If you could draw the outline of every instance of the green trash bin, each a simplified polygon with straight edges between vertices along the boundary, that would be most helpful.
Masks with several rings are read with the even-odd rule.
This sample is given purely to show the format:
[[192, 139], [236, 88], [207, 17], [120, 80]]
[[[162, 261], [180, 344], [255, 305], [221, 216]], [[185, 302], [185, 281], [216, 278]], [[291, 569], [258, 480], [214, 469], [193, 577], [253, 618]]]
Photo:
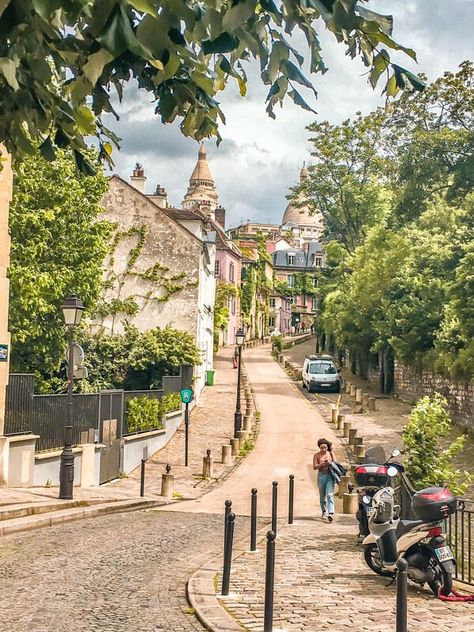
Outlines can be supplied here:
[[206, 373], [206, 385], [210, 386], [214, 385], [215, 374], [215, 370], [207, 370]]

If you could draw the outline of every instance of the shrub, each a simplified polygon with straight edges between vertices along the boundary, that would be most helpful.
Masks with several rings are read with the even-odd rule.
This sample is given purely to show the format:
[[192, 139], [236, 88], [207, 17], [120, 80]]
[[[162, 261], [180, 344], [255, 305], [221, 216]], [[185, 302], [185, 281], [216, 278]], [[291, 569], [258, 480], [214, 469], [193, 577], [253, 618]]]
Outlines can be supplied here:
[[276, 355], [282, 351], [283, 343], [283, 335], [281, 334], [279, 335], [272, 336], [272, 352], [275, 356]]
[[453, 464], [453, 459], [463, 447], [466, 436], [461, 436], [443, 449], [441, 439], [449, 434], [452, 427], [452, 421], [448, 413], [447, 402], [438, 392], [432, 398], [426, 396], [420, 399], [410, 414], [409, 420], [403, 431], [403, 445], [408, 454], [406, 469], [407, 475], [415, 489], [420, 489], [431, 486], [442, 486], [447, 485], [455, 494], [463, 494], [471, 478], [468, 472], [456, 470]]
[[128, 432], [134, 432], [155, 429], [160, 429], [163, 427], [160, 412], [160, 403], [158, 399], [152, 399], [145, 396], [130, 399], [127, 406], [128, 417], [127, 418]]

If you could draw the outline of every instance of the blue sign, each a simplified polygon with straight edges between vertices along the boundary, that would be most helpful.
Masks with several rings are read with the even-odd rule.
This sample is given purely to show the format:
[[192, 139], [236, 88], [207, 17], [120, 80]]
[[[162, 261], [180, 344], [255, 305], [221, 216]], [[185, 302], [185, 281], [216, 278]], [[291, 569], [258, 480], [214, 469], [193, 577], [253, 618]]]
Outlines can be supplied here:
[[193, 393], [192, 389], [188, 388], [185, 388], [180, 391], [181, 400], [183, 404], [188, 404], [191, 402], [193, 397]]

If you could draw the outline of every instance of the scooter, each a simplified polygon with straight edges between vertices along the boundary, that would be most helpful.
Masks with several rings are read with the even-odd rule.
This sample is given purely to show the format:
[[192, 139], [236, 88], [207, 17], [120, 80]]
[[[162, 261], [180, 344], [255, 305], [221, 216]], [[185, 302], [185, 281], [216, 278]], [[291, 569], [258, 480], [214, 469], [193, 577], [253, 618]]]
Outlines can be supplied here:
[[[372, 500], [373, 511], [369, 519], [370, 534], [363, 540], [365, 561], [376, 574], [393, 578], [396, 574], [396, 563], [399, 557], [404, 557], [408, 563], [407, 575], [410, 580], [423, 586], [426, 582], [435, 595], [449, 595], [452, 590], [452, 577], [455, 567], [454, 557], [443, 533], [443, 521], [451, 514], [455, 512], [457, 499], [447, 488], [432, 487], [416, 492], [412, 499], [412, 509], [418, 520], [400, 520], [399, 515], [400, 507], [394, 503], [395, 490], [391, 487], [385, 487], [375, 493]], [[388, 474], [394, 477], [399, 471], [390, 466]], [[364, 497], [363, 503], [371, 502], [370, 497]]]
[[[368, 521], [373, 509], [372, 504], [372, 499], [377, 491], [390, 484], [391, 479], [388, 474], [388, 469], [390, 465], [397, 468], [397, 472], [403, 472], [405, 468], [399, 463], [390, 463], [391, 459], [401, 454], [399, 450], [393, 450], [389, 459], [387, 461], [384, 449], [380, 446], [376, 446], [368, 449], [365, 454], [363, 463], [357, 466], [354, 471], [355, 480], [358, 486], [357, 491], [359, 498], [358, 509], [356, 513], [356, 518], [359, 525], [359, 538], [367, 536], [370, 533]], [[363, 502], [364, 497], [370, 499], [370, 502]]]

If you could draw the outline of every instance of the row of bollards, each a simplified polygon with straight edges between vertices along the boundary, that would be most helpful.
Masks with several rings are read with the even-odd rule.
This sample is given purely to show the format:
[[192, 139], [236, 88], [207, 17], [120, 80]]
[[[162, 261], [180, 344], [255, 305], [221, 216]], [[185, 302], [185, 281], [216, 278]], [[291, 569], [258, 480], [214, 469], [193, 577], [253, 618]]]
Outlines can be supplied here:
[[[275, 541], [277, 533], [278, 481], [272, 481], [272, 528], [267, 532], [266, 539], [265, 593], [264, 602], [264, 632], [271, 632], [273, 628], [273, 606], [274, 584], [275, 554]], [[232, 510], [232, 500], [226, 500], [224, 504], [224, 550], [221, 595], [229, 596], [235, 516]], [[252, 488], [251, 493], [250, 534], [250, 551], [254, 553], [257, 549], [257, 488]], [[289, 475], [288, 524], [294, 524], [294, 475]]]

